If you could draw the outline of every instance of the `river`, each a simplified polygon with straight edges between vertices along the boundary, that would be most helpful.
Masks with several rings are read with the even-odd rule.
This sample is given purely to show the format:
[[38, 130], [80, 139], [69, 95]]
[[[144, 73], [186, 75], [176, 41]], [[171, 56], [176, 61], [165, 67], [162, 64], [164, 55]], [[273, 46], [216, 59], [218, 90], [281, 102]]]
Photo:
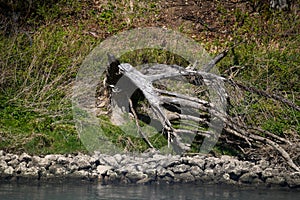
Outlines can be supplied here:
[[175, 184], [171, 185], [165, 184], [143, 185], [112, 185], [106, 186], [87, 183], [62, 183], [18, 184], [6, 184], [2, 183], [0, 186], [0, 200], [71, 200], [130, 200], [182, 200], [195, 200], [193, 199], [202, 200], [252, 200], [298, 200], [300, 196], [300, 190], [276, 189], [265, 188], [258, 189], [258, 188], [230, 186], [207, 185], [185, 184]]

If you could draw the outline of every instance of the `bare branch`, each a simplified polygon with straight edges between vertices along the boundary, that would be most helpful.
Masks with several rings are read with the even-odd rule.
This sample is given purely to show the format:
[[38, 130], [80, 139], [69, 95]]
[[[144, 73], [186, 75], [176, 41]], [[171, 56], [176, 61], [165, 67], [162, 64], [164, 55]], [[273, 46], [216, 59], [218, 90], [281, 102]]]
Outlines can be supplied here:
[[[241, 89], [269, 98], [275, 99], [288, 105], [298, 111], [300, 111], [300, 107], [286, 99], [274, 94], [268, 94], [267, 92], [259, 90], [253, 87], [248, 87], [238, 82], [210, 73], [211, 68], [227, 55], [228, 49], [217, 56], [203, 68], [206, 71], [200, 71], [175, 65], [165, 65], [159, 64], [147, 69], [142, 73], [129, 64], [119, 64], [117, 60], [112, 56], [110, 56], [110, 69], [108, 76], [109, 83], [115, 83], [124, 76], [130, 83], [131, 90], [126, 88], [129, 85], [120, 85], [120, 89], [126, 90], [116, 98], [128, 99], [130, 111], [133, 113], [139, 134], [141, 135], [149, 147], [153, 148], [153, 146], [140, 128], [138, 122], [138, 116], [131, 100], [125, 95], [137, 89], [140, 90], [149, 104], [153, 115], [151, 116], [162, 125], [162, 133], [173, 147], [175, 151], [180, 152], [189, 151], [192, 145], [186, 140], [192, 140], [196, 135], [200, 135], [209, 138], [215, 137], [215, 133], [209, 130], [201, 130], [197, 124], [202, 125], [205, 127], [214, 128], [222, 124], [227, 134], [240, 138], [246, 142], [251, 147], [256, 147], [265, 144], [270, 146], [277, 150], [291, 168], [297, 171], [300, 171], [299, 167], [294, 163], [286, 149], [279, 145], [283, 143], [293, 145], [288, 139], [282, 138], [274, 134], [257, 127], [248, 127], [243, 121], [239, 121], [227, 114], [223, 109], [221, 104], [227, 101], [227, 93], [224, 87], [223, 82], [225, 81]], [[181, 77], [187, 78], [194, 76], [200, 77], [204, 84], [213, 88], [216, 96], [218, 96], [220, 103], [214, 103], [195, 97], [156, 88], [152, 85], [155, 81], [172, 78], [179, 81]], [[175, 121], [181, 121], [181, 128], [173, 128]], [[213, 120], [217, 119], [219, 125], [214, 125]], [[246, 152], [240, 145], [239, 147], [242, 151]], [[259, 135], [263, 133], [266, 137]], [[238, 145], [242, 143], [237, 142]]]
[[249, 92], [255, 93], [261, 96], [263, 96], [267, 98], [269, 98], [280, 101], [281, 102], [298, 111], [300, 111], [300, 107], [295, 104], [287, 99], [284, 98], [278, 95], [274, 94], [270, 94], [262, 90], [260, 90], [256, 88], [250, 86], [246, 86], [243, 84], [239, 82], [231, 80], [229, 80], [230, 83], [237, 86], [242, 89]]
[[136, 113], [133, 107], [133, 106], [132, 102], [130, 98], [128, 98], [129, 103], [132, 114], [133, 113], [135, 120], [138, 131], [138, 132], [146, 143], [150, 148], [154, 149], [154, 147], [150, 141], [149, 141], [148, 137], [144, 134], [139, 125], [138, 118]]

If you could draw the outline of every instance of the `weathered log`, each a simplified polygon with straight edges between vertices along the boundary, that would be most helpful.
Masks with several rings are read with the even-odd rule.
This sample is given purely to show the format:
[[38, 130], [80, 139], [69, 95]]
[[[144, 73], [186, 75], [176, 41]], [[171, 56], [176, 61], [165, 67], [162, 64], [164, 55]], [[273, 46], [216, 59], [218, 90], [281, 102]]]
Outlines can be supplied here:
[[[133, 113], [138, 131], [149, 147], [153, 148], [153, 146], [139, 127], [138, 120], [141, 120], [140, 114], [136, 113], [135, 107], [131, 99], [128, 95], [132, 94], [137, 90], [142, 94], [150, 106], [152, 113], [161, 125], [161, 132], [166, 138], [169, 145], [172, 145], [174, 150], [178, 152], [182, 152], [189, 151], [191, 147], [190, 143], [183, 140], [183, 138], [191, 140], [197, 135], [213, 139], [217, 137], [213, 129], [220, 123], [224, 125], [224, 130], [228, 133], [244, 140], [249, 146], [265, 144], [270, 146], [277, 150], [286, 161], [288, 165], [296, 171], [300, 171], [299, 167], [295, 164], [286, 150], [277, 143], [293, 144], [289, 140], [279, 137], [274, 134], [259, 128], [248, 127], [243, 123], [234, 119], [225, 112], [222, 103], [226, 102], [228, 97], [223, 85], [224, 81], [228, 82], [245, 90], [259, 94], [266, 97], [275, 99], [288, 104], [294, 109], [298, 110], [297, 106], [294, 105], [288, 101], [255, 89], [253, 88], [244, 86], [240, 84], [211, 73], [202, 71], [198, 71], [190, 67], [186, 68], [175, 65], [156, 65], [146, 70], [146, 74], [142, 73], [129, 64], [125, 63], [120, 64], [111, 56], [110, 60], [118, 66], [118, 70], [115, 69], [115, 65], [110, 65], [114, 70], [110, 69], [108, 75], [115, 73], [109, 83], [114, 83], [112, 93], [116, 93], [112, 96], [113, 102], [118, 102], [117, 106], [126, 106], [130, 107], [122, 111]], [[153, 86], [153, 82], [165, 79], [177, 79], [181, 77], [189, 77], [192, 76], [200, 76], [204, 83], [216, 90], [214, 91], [219, 99], [215, 104], [195, 97], [191, 97], [187, 95], [156, 88]], [[191, 127], [188, 129], [174, 128], [171, 121], [181, 120], [183, 124]], [[206, 66], [208, 70], [225, 55], [219, 55]], [[200, 129], [195, 123], [201, 125], [200, 127], [210, 127], [212, 130]], [[264, 137], [260, 136], [261, 133], [267, 135]], [[184, 109], [190, 112], [182, 113]], [[210, 117], [203, 117], [203, 112], [205, 116], [210, 115]], [[111, 80], [115, 78], [119, 79], [117, 81]], [[214, 121], [210, 118], [214, 117]]]

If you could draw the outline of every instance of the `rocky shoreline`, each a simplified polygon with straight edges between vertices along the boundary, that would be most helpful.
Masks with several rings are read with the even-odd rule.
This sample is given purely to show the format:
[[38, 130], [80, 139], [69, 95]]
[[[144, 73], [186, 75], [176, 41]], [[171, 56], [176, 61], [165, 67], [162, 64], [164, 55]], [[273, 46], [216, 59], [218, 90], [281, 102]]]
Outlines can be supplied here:
[[0, 150], [0, 182], [33, 181], [53, 181], [78, 180], [98, 182], [102, 184], [137, 184], [164, 183], [192, 183], [215, 184], [253, 185], [276, 186], [294, 188], [300, 188], [300, 172], [295, 172], [289, 171], [282, 167], [273, 166], [267, 160], [261, 160], [256, 162], [242, 161], [229, 156], [222, 156], [219, 158], [203, 155], [199, 155], [191, 157], [184, 157], [168, 155], [162, 155], [155, 153], [145, 153], [138, 156], [117, 154], [112, 156], [96, 153], [92, 155], [79, 154], [59, 155], [33, 156], [24, 153], [20, 155], [10, 154]]

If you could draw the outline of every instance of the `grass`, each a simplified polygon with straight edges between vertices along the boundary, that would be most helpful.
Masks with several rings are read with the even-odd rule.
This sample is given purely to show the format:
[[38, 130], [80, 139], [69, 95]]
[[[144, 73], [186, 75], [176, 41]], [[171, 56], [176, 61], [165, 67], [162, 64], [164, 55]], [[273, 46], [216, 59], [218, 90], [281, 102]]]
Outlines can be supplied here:
[[[112, 3], [109, 1], [91, 5], [86, 1], [81, 2], [75, 1], [54, 0], [42, 3], [34, 2], [33, 8], [27, 7], [27, 2], [6, 2], [11, 9], [7, 13], [5, 22], [0, 35], [0, 47], [6, 51], [0, 51], [0, 68], [1, 72], [0, 83], [0, 149], [15, 152], [27, 152], [35, 154], [62, 153], [81, 151], [86, 152], [85, 148], [81, 142], [75, 129], [70, 98], [72, 93], [72, 85], [78, 69], [86, 55], [103, 39], [123, 29], [128, 29], [132, 27], [136, 20], [140, 20], [145, 14], [155, 12], [155, 2], [148, 4], [136, 2], [129, 8], [123, 5], [129, 2]], [[10, 12], [18, 12], [23, 7], [29, 14], [25, 13], [23, 17], [17, 23], [8, 17]]]
[[[234, 65], [236, 66], [235, 71], [227, 76], [234, 75], [234, 79], [242, 82], [246, 85], [251, 85], [258, 89], [287, 98], [296, 105], [300, 106], [300, 84], [298, 80], [300, 75], [300, 64], [299, 47], [300, 41], [299, 32], [300, 22], [298, 17], [294, 15], [281, 12], [268, 13], [262, 13], [262, 16], [250, 16], [247, 14], [243, 16], [244, 24], [236, 29], [236, 37], [242, 39], [242, 34], [249, 38], [229, 53], [229, 55], [221, 64], [220, 69], [223, 73], [228, 69]], [[235, 108], [233, 112], [243, 117], [249, 125], [259, 125], [264, 129], [283, 137], [290, 134], [299, 134], [300, 121], [299, 112], [278, 101], [245, 92], [244, 94], [240, 94], [239, 99], [232, 99]]]
[[[106, 38], [122, 31], [138, 27], [153, 26], [161, 26], [163, 7], [158, 1], [133, 1], [129, 0], [119, 1], [77, 1], [53, 0], [43, 4], [35, 2], [31, 8], [24, 0], [24, 5], [19, 1], [6, 3], [11, 7], [1, 22], [0, 41], [0, 55], [0, 149], [13, 152], [28, 152], [34, 154], [81, 152], [87, 151], [79, 138], [74, 126], [71, 104], [72, 85], [82, 61], [97, 44]], [[227, 46], [242, 41], [218, 66], [222, 76], [231, 76], [247, 85], [251, 85], [262, 90], [280, 95], [300, 106], [300, 85], [299, 81], [300, 71], [300, 39], [299, 35], [300, 20], [298, 15], [293, 13], [267, 11], [263, 9], [259, 12], [252, 13], [239, 7], [230, 12], [223, 4], [219, 3], [217, 7], [218, 12], [223, 19], [234, 19], [229, 28], [232, 33], [228, 35], [220, 34], [211, 37], [209, 30], [197, 32], [190, 23], [183, 23], [176, 26], [166, 24], [168, 28], [178, 30], [203, 43], [207, 50], [215, 54]], [[300, 133], [300, 114], [284, 104], [252, 94], [244, 92], [239, 94], [236, 99], [232, 99], [231, 113], [237, 114], [244, 117], [249, 125], [258, 125], [265, 129], [281, 136], [291, 134]], [[135, 65], [150, 62], [174, 63], [185, 66], [189, 64], [179, 57], [172, 55], [168, 52], [135, 51], [128, 55], [124, 55], [121, 60]], [[108, 122], [107, 118], [102, 118], [102, 127], [108, 135], [112, 133], [112, 139], [115, 143], [128, 150], [136, 149], [141, 152], [147, 148], [143, 142], [127, 134]], [[159, 146], [165, 145], [165, 141], [161, 140], [160, 136], [155, 135], [149, 139]], [[226, 147], [219, 146], [216, 151], [228, 154], [237, 152]], [[21, 16], [15, 22], [11, 16], [19, 12]], [[236, 66], [233, 70], [229, 70], [232, 66]]]

